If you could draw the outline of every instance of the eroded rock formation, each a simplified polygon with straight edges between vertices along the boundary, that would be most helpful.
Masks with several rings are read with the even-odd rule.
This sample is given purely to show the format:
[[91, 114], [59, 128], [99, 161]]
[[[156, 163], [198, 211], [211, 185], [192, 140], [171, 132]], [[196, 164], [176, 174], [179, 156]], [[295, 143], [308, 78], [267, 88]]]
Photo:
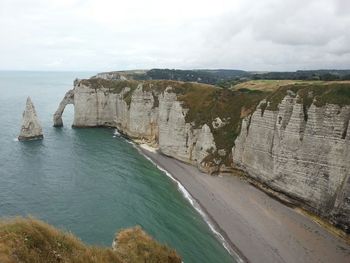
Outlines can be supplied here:
[[[212, 167], [202, 161], [209, 155], [208, 151], [217, 149], [209, 125], [203, 125], [197, 128], [191, 123], [186, 123], [185, 118], [188, 109], [185, 109], [170, 86], [162, 92], [157, 93], [150, 91], [144, 90], [140, 83], [134, 90], [127, 86], [119, 92], [112, 92], [107, 88], [101, 88], [97, 89], [86, 85], [82, 82], [77, 81], [75, 85], [74, 89], [67, 92], [54, 115], [54, 126], [63, 126], [62, 115], [66, 104], [74, 104], [74, 118], [73, 127], [97, 127], [101, 126], [110, 127], [115, 127], [122, 133], [131, 138], [135, 138], [158, 148], [164, 154], [189, 163], [196, 165], [202, 170], [208, 172], [213, 171]], [[130, 97], [129, 102], [127, 101], [126, 96]]]
[[31, 100], [28, 96], [26, 103], [26, 107], [24, 112], [23, 113], [23, 117], [21, 129], [18, 139], [19, 141], [32, 140], [39, 139], [43, 139], [43, 135], [42, 128], [38, 119], [35, 109], [34, 105]]

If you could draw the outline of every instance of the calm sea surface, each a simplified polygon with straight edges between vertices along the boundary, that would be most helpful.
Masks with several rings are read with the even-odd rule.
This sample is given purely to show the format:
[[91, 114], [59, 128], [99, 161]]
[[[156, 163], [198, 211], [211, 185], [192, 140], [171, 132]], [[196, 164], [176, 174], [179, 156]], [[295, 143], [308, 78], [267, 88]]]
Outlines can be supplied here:
[[[186, 262], [233, 262], [232, 258], [210, 231], [207, 225], [178, 190], [176, 185], [167, 176], [141, 155], [132, 145], [121, 138], [113, 136], [114, 129], [72, 129], [73, 115], [73, 106], [69, 104], [63, 116], [65, 126], [61, 128], [52, 128], [52, 116], [66, 91], [72, 88], [73, 79], [88, 77], [94, 74], [90, 72], [0, 72], [0, 217], [23, 215], [30, 215], [43, 220], [62, 229], [70, 231], [89, 244], [110, 246], [115, 233], [118, 229], [139, 225], [156, 239], [169, 245], [177, 250]], [[27, 96], [31, 96], [34, 103], [44, 131], [44, 141], [19, 142], [15, 140], [19, 133], [22, 116]]]

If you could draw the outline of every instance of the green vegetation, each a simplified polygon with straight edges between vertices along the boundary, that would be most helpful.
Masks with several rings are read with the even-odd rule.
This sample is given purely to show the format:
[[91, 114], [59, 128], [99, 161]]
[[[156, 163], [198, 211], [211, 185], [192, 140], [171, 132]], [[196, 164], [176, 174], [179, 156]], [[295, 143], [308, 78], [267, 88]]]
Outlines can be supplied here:
[[152, 69], [146, 72], [148, 79], [157, 80], [171, 80], [189, 82], [195, 82], [208, 84], [217, 85], [222, 82], [235, 78], [246, 75], [247, 73], [241, 70], [188, 70], [168, 69]]
[[120, 232], [117, 236], [117, 244], [116, 253], [125, 261], [123, 262], [132, 263], [157, 262], [180, 263], [181, 261], [180, 257], [176, 253], [175, 251], [170, 249], [166, 245], [161, 245], [148, 236], [140, 227], [134, 227], [136, 228], [127, 229]]
[[287, 89], [292, 91], [299, 96], [301, 104], [302, 102], [306, 109], [310, 107], [313, 101], [315, 100], [315, 105], [319, 107], [324, 106], [326, 103], [340, 105], [338, 106], [350, 105], [350, 82], [322, 82], [319, 81], [315, 82], [300, 82], [289, 85], [283, 86], [279, 88], [269, 96], [268, 95], [267, 100], [270, 104], [267, 109], [273, 110], [277, 110], [277, 107], [287, 93]]
[[240, 83], [236, 85], [231, 88], [233, 90], [245, 89], [254, 90], [267, 91], [271, 92], [275, 91], [280, 87], [297, 83], [299, 83], [302, 81], [294, 80], [250, 80], [252, 81], [248, 81]]
[[126, 81], [118, 80], [107, 80], [99, 78], [92, 78], [88, 79], [85, 79], [81, 80], [81, 84], [96, 89], [107, 89], [111, 93], [120, 93], [124, 88], [128, 87], [132, 90], [136, 89], [139, 83], [138, 81], [130, 80], [124, 80]]
[[[232, 91], [225, 89], [212, 87], [208, 87], [205, 89], [193, 89], [179, 96], [178, 99], [184, 102], [184, 107], [190, 109], [186, 116], [186, 122], [193, 122], [195, 128], [200, 127], [204, 124], [208, 124], [212, 131], [218, 149], [225, 149], [228, 154], [234, 143], [235, 138], [237, 137], [240, 131], [240, 127], [241, 119], [251, 113], [262, 99], [268, 95], [264, 92], [256, 91]], [[214, 130], [212, 122], [218, 117], [227, 124]]]
[[162, 262], [177, 263], [182, 261], [175, 251], [163, 245], [161, 245], [152, 239], [138, 227], [121, 231], [117, 236], [117, 247], [115, 251], [110, 248], [93, 247], [85, 245], [79, 240], [71, 234], [62, 232], [47, 224], [40, 221], [29, 218], [29, 219], [18, 218], [13, 220], [2, 221], [0, 224], [0, 263], [56, 263], [60, 262], [81, 263], [141, 263], [145, 262], [158, 263]]
[[349, 80], [350, 70], [299, 70], [294, 72], [276, 72], [256, 73], [251, 75], [250, 78], [257, 80], [257, 79], [280, 80], [320, 80], [324, 81], [345, 80]]

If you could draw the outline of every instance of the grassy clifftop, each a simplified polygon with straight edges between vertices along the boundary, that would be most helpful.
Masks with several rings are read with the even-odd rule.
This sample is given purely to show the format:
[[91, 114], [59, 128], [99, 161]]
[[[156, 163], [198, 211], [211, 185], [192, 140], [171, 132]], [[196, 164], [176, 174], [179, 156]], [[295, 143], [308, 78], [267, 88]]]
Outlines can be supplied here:
[[299, 103], [302, 103], [307, 109], [314, 102], [317, 107], [321, 107], [327, 104], [333, 104], [341, 106], [350, 105], [350, 81], [334, 82], [329, 82], [317, 81], [315, 82], [298, 82], [291, 84], [279, 87], [272, 93], [266, 98], [269, 103], [268, 109], [277, 110], [278, 105], [287, 93], [288, 89], [293, 92], [299, 97]]
[[87, 246], [71, 234], [60, 231], [49, 225], [38, 220], [18, 218], [12, 220], [0, 222], [0, 263], [33, 263], [56, 263], [60, 262], [81, 263], [128, 263], [159, 262], [180, 263], [181, 259], [174, 250], [167, 247], [156, 242], [138, 227], [121, 231], [116, 236], [117, 245], [115, 249]]

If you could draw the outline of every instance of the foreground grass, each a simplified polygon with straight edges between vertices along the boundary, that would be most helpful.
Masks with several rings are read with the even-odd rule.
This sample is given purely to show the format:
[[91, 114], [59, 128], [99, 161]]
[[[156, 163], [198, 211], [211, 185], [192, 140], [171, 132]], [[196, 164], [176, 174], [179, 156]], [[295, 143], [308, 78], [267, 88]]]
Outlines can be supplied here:
[[60, 262], [83, 263], [135, 263], [147, 262], [154, 263], [159, 262], [180, 263], [181, 259], [175, 251], [155, 241], [150, 237], [139, 227], [123, 230], [116, 235], [116, 244], [113, 249], [89, 246], [84, 244], [72, 234], [63, 232], [41, 221], [30, 218], [17, 218], [0, 222], [0, 263], [17, 263], [21, 262], [30, 263], [55, 263]]

